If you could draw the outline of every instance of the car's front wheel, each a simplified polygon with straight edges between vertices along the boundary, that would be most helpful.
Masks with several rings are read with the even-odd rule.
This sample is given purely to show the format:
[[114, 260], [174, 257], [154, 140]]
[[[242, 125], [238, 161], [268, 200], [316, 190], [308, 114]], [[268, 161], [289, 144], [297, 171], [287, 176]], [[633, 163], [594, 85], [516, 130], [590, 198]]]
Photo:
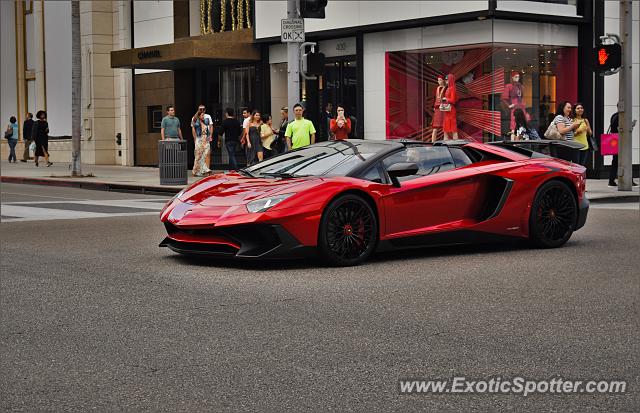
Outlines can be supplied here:
[[532, 206], [530, 218], [530, 239], [534, 245], [544, 248], [553, 248], [561, 246], [566, 243], [571, 236], [575, 228], [577, 220], [577, 202], [573, 193], [569, 187], [564, 182], [556, 181], [549, 181], [544, 184], [538, 189]]
[[378, 225], [374, 210], [362, 197], [352, 194], [346, 194], [336, 198], [326, 207], [320, 223], [318, 245], [321, 255], [330, 265], [343, 266], [357, 265], [369, 257], [375, 248], [377, 239]]

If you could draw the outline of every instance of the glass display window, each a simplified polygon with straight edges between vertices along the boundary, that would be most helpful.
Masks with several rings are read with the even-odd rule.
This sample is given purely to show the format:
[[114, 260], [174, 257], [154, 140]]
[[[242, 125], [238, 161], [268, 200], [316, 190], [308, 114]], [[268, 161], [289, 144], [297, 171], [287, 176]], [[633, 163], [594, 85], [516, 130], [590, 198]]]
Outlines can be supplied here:
[[537, 45], [494, 44], [463, 46], [445, 49], [428, 49], [392, 52], [386, 52], [386, 139], [403, 138], [422, 140], [441, 139], [445, 137], [486, 141], [508, 138], [515, 125], [515, 111], [522, 110], [530, 127], [539, 129], [546, 128], [558, 102], [565, 100], [575, 102], [577, 98], [577, 48]]

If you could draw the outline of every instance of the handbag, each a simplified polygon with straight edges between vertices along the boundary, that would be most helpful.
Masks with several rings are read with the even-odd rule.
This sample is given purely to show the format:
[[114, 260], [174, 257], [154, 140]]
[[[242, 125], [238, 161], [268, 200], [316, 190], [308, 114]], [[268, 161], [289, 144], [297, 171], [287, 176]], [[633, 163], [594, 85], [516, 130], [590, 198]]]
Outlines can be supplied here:
[[450, 112], [451, 110], [451, 104], [449, 103], [441, 103], [439, 107], [439, 110], [442, 112]]
[[557, 125], [553, 122], [551, 122], [544, 134], [544, 137], [549, 140], [564, 140], [564, 136], [559, 132]]
[[29, 151], [34, 152], [35, 154], [36, 146], [35, 142], [32, 142], [29, 146]]
[[13, 135], [13, 128], [10, 128], [4, 132], [4, 138], [6, 139], [10, 139]]
[[600, 139], [601, 139], [600, 146], [602, 155], [618, 155], [618, 143], [619, 135], [616, 133], [607, 133], [605, 134], [601, 134]]

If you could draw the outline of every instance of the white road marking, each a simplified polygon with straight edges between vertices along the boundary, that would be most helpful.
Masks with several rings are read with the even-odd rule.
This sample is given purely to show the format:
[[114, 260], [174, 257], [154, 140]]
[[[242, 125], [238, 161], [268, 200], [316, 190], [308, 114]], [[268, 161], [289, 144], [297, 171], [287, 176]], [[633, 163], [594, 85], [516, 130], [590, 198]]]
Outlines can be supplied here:
[[[157, 202], [148, 198], [143, 199], [107, 200], [78, 200], [62, 202], [60, 201], [42, 201], [38, 202], [30, 201], [20, 201], [16, 202], [2, 203], [1, 208], [2, 222], [17, 222], [47, 220], [99, 218], [108, 217], [157, 215], [165, 204], [161, 199]], [[107, 213], [69, 210], [61, 207], [46, 208], [46, 204], [58, 205], [61, 203], [79, 205], [88, 205], [110, 207], [133, 208], [147, 210], [141, 211], [133, 209], [129, 212]]]

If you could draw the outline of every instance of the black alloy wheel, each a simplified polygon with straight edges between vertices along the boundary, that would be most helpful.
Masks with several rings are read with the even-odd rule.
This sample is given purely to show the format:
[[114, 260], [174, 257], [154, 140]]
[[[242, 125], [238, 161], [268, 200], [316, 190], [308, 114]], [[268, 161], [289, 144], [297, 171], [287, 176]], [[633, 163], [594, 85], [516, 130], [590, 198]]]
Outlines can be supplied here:
[[541, 186], [537, 192], [532, 206], [530, 218], [530, 238], [534, 245], [544, 248], [553, 248], [561, 246], [566, 243], [571, 236], [575, 228], [577, 220], [577, 201], [571, 189], [563, 182], [554, 180], [547, 182]]
[[369, 257], [375, 248], [378, 230], [376, 215], [369, 203], [358, 195], [346, 194], [338, 197], [327, 206], [320, 222], [319, 235], [319, 247], [321, 256], [332, 265], [343, 266], [357, 265]]

